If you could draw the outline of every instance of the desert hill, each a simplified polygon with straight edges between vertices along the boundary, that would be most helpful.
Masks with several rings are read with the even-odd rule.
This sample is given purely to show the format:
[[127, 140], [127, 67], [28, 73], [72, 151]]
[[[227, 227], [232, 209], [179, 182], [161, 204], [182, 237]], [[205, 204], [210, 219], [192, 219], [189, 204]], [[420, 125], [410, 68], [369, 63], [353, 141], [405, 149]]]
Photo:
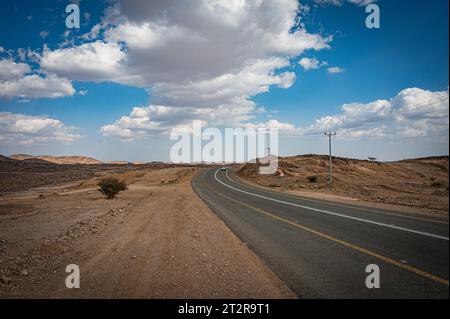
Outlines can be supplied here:
[[329, 172], [329, 156], [311, 155], [303, 155], [291, 157], [279, 158], [278, 169], [275, 175], [262, 175], [258, 174], [259, 163], [247, 163], [241, 166], [237, 172], [238, 176], [265, 187], [301, 193], [307, 192], [330, 193], [336, 195], [374, 202], [411, 206], [448, 211], [449, 181], [449, 156], [412, 159], [394, 162], [373, 162], [369, 161], [335, 157], [333, 159], [333, 175], [334, 181], [331, 189], [328, 184]]
[[38, 156], [34, 156], [26, 154], [15, 154], [10, 156], [10, 158], [23, 161], [24, 160], [32, 160], [30, 159], [45, 161], [50, 162], [56, 164], [77, 164], [90, 165], [103, 164], [103, 162], [89, 157], [81, 156], [65, 156], [59, 157], [42, 155]]
[[1, 155], [0, 156], [0, 162], [13, 162], [18, 160], [12, 158]]
[[35, 156], [27, 154], [14, 154], [8, 157], [11, 159], [20, 160], [20, 161], [28, 159], [33, 159]]

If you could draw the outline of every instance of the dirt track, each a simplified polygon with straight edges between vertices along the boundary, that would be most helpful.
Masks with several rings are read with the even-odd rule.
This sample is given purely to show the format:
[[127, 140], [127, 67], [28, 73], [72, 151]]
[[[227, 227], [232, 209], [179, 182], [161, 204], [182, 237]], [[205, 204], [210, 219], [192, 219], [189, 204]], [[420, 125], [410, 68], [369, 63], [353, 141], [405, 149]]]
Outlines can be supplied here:
[[[295, 297], [286, 285], [264, 266], [261, 262], [195, 195], [190, 186], [190, 180], [197, 170], [192, 168], [171, 168], [147, 172], [129, 172], [118, 175], [128, 181], [129, 189], [114, 200], [105, 200], [98, 191], [92, 189], [95, 181], [91, 180], [66, 187], [48, 187], [4, 195], [0, 199], [0, 298], [7, 298], [99, 298], [288, 298]], [[65, 266], [73, 263], [79, 265], [81, 270], [81, 288], [69, 290], [65, 286]]]

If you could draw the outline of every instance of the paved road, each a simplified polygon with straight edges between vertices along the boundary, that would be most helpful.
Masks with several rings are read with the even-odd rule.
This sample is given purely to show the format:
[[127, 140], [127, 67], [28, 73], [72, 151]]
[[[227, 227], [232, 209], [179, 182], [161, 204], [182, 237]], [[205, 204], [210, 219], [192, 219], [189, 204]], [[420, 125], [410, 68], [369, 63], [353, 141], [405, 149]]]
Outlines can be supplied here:
[[[449, 264], [449, 229], [448, 220], [404, 214], [303, 198], [245, 185], [227, 172], [212, 169], [202, 171], [194, 178], [192, 185], [195, 191], [230, 228], [243, 241], [281, 278], [286, 282], [299, 297], [304, 298], [449, 298], [448, 282]], [[368, 274], [364, 271], [369, 264], [379, 265], [381, 287], [377, 289], [367, 289], [365, 283]]]

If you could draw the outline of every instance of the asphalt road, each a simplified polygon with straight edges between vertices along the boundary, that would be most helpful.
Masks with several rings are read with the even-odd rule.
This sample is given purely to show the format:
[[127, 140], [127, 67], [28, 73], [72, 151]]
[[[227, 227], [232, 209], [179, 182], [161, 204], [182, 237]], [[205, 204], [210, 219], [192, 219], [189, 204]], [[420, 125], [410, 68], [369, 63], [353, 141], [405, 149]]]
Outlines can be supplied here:
[[[195, 191], [241, 240], [247, 244], [279, 277], [285, 281], [300, 298], [449, 298], [448, 282], [449, 264], [449, 229], [448, 220], [373, 209], [303, 198], [251, 186], [238, 181], [227, 172], [215, 169], [201, 171], [193, 180], [192, 185]], [[366, 266], [376, 264], [380, 270], [380, 288], [368, 289], [366, 285]]]

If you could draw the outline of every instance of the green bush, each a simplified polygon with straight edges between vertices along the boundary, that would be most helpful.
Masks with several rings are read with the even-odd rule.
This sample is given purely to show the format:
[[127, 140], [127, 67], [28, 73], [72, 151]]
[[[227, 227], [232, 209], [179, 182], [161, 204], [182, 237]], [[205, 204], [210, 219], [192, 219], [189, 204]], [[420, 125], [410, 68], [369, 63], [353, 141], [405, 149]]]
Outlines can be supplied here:
[[314, 176], [309, 176], [307, 177], [308, 181], [312, 183], [316, 183], [318, 178], [316, 177], [318, 176], [312, 175]]
[[127, 189], [125, 182], [121, 181], [116, 178], [110, 177], [101, 180], [98, 184], [99, 188], [100, 187], [99, 191], [104, 195], [105, 195], [107, 199], [113, 199], [119, 192], [124, 191]]

